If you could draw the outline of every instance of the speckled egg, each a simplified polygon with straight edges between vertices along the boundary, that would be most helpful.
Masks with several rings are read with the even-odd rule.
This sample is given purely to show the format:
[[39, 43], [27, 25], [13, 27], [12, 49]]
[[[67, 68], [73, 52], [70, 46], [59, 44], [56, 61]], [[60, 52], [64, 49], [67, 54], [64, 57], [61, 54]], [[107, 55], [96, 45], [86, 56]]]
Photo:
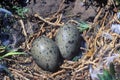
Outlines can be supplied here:
[[76, 54], [78, 54], [78, 52], [80, 49], [80, 33], [78, 29], [77, 30], [77, 26], [76, 26], [71, 23], [67, 23], [69, 24], [66, 24], [62, 27], [61, 27], [56, 35], [55, 39], [56, 43], [58, 46], [60, 50], [62, 57], [66, 59], [73, 59], [71, 58], [75, 57]]
[[58, 47], [55, 43], [55, 42], [45, 36], [40, 36], [40, 37], [34, 40], [32, 46], [31, 51], [31, 55], [32, 55], [34, 60], [35, 60], [38, 65], [39, 66], [43, 69], [49, 71], [54, 71], [58, 68], [60, 61], [60, 52]]

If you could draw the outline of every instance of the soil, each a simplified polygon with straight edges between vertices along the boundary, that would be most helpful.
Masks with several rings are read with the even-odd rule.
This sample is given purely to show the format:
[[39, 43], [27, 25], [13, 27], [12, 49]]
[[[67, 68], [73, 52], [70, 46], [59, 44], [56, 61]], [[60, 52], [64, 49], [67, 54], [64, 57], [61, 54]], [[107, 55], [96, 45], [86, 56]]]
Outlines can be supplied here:
[[[100, 2], [97, 0], [28, 0], [29, 2], [28, 3], [24, 5], [24, 7], [29, 9], [29, 12], [27, 13], [25, 18], [20, 18], [19, 16], [15, 15], [5, 22], [1, 19], [0, 26], [1, 30], [0, 35], [0, 45], [6, 45], [10, 47], [11, 49], [21, 51], [23, 51], [27, 54], [23, 55], [17, 55], [8, 57], [1, 60], [1, 62], [3, 62], [10, 72], [2, 71], [0, 71], [0, 80], [93, 80], [91, 79], [96, 80], [90, 77], [90, 75], [89, 70], [91, 65], [89, 64], [96, 65], [96, 67], [98, 63], [101, 59], [97, 59], [100, 57], [104, 57], [102, 53], [106, 54], [104, 55], [109, 55], [108, 53], [112, 52], [115, 53], [119, 53], [118, 50], [120, 48], [119, 43], [120, 45], [120, 36], [111, 32], [110, 29], [110, 25], [114, 22], [115, 23], [119, 23], [119, 21], [115, 20], [113, 21], [113, 18], [119, 8], [119, 7], [114, 6], [117, 4], [111, 2], [109, 2], [113, 0], [101, 0]], [[54, 38], [59, 28], [63, 26], [65, 23], [70, 22], [77, 23], [75, 22], [80, 22], [83, 21], [87, 23], [92, 26], [90, 28], [81, 33], [81, 37], [82, 36], [84, 41], [83, 45], [87, 44], [87, 47], [82, 48], [83, 52], [82, 56], [76, 61], [64, 60], [63, 64], [61, 65], [59, 70], [55, 72], [51, 72], [43, 70], [38, 66], [30, 54], [31, 45], [33, 40], [42, 35], [44, 35], [54, 40]], [[107, 32], [111, 34], [114, 39], [110, 40], [105, 39], [101, 36], [103, 32]], [[119, 65], [119, 59], [115, 61], [118, 62], [116, 66]], [[113, 46], [112, 49], [109, 45]], [[4, 29], [5, 27], [6, 31]], [[16, 21], [13, 20], [15, 19]], [[120, 71], [119, 69], [118, 72]]]

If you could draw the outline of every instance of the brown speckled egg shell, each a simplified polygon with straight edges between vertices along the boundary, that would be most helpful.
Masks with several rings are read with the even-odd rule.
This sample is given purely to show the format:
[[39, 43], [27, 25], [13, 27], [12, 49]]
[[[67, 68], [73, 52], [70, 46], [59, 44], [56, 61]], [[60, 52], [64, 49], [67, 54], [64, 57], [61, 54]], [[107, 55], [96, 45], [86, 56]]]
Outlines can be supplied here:
[[31, 56], [32, 54], [33, 58], [40, 67], [45, 70], [50, 71], [54, 71], [58, 68], [59, 64], [60, 52], [58, 46], [50, 39], [44, 36], [40, 36], [39, 38], [35, 39], [32, 45], [31, 52]]
[[77, 26], [73, 25], [69, 23], [70, 24], [67, 24], [60, 28], [55, 38], [56, 43], [58, 46], [60, 50], [62, 57], [66, 59], [72, 59], [74, 56], [75, 58], [75, 56], [78, 52], [80, 48], [80, 33], [78, 29], [77, 30]]

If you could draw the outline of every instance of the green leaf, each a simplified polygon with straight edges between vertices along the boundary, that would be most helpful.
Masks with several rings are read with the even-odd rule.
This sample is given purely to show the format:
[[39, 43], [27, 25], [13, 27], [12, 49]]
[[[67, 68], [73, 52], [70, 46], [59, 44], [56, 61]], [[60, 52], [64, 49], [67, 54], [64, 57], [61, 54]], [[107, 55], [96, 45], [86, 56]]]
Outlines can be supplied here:
[[99, 80], [115, 80], [113, 76], [111, 75], [109, 71], [104, 69], [103, 72], [103, 74], [98, 74], [98, 76]]
[[24, 8], [23, 9], [23, 13], [27, 13], [29, 10], [30, 9]]
[[105, 80], [103, 75], [102, 74], [98, 74], [98, 76], [99, 80]]
[[10, 52], [9, 52], [2, 56], [0, 56], [0, 59], [2, 59], [2, 58], [14, 55], [25, 54], [24, 52], [20, 52], [12, 51]]
[[71, 60], [74, 61], [78, 61], [79, 57], [77, 56], [76, 56]]
[[79, 27], [78, 28], [80, 32], [82, 32], [88, 29], [89, 29], [90, 26], [86, 23], [82, 21], [81, 20], [79, 24], [78, 22]]
[[110, 75], [109, 71], [105, 70], [103, 72], [104, 77], [105, 75], [105, 80], [112, 80], [112, 75]]
[[110, 74], [111, 72], [112, 76], [115, 76], [115, 71], [114, 64], [112, 63], [110, 63]]
[[26, 14], [29, 10], [30, 9], [21, 7], [15, 6], [13, 6], [13, 8], [18, 16], [22, 17], [23, 19], [25, 15], [25, 12]]

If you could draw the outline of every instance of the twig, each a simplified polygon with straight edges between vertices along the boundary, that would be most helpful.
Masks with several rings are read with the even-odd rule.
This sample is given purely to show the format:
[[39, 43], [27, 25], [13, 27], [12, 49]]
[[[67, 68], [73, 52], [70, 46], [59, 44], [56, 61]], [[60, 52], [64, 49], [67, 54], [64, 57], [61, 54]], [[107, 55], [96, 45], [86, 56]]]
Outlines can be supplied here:
[[29, 79], [18, 73], [14, 71], [15, 74], [19, 76], [25, 80], [29, 80]]
[[4, 76], [3, 80], [9, 80], [11, 79], [7, 76]]
[[66, 69], [71, 69], [72, 70], [74, 68], [70, 67], [62, 66], [59, 68]]
[[56, 16], [62, 9], [63, 5], [65, 1], [66, 0], [62, 0], [61, 4], [60, 5], [58, 11], [52, 16]]
[[12, 70], [12, 72], [16, 72], [21, 74], [25, 76], [27, 76], [32, 78], [36, 77], [30, 74], [25, 73], [21, 71], [11, 68], [8, 69]]
[[23, 30], [24, 37], [25, 35], [27, 38], [27, 34], [25, 28], [23, 21], [24, 20], [19, 20], [20, 23]]
[[55, 76], [66, 72], [66, 70], [64, 69], [62, 70], [52, 74], [50, 77], [55, 77]]
[[77, 73], [83, 70], [88, 68], [88, 66], [85, 66], [81, 68], [80, 69], [75, 71]]
[[99, 12], [98, 13], [94, 19], [93, 23], [94, 22], [96, 22], [97, 21], [99, 17], [102, 12], [103, 8], [100, 8]]
[[48, 24], [55, 26], [63, 26], [63, 24], [59, 24], [53, 23], [44, 19], [40, 16], [37, 14], [33, 15], [38, 18]]

